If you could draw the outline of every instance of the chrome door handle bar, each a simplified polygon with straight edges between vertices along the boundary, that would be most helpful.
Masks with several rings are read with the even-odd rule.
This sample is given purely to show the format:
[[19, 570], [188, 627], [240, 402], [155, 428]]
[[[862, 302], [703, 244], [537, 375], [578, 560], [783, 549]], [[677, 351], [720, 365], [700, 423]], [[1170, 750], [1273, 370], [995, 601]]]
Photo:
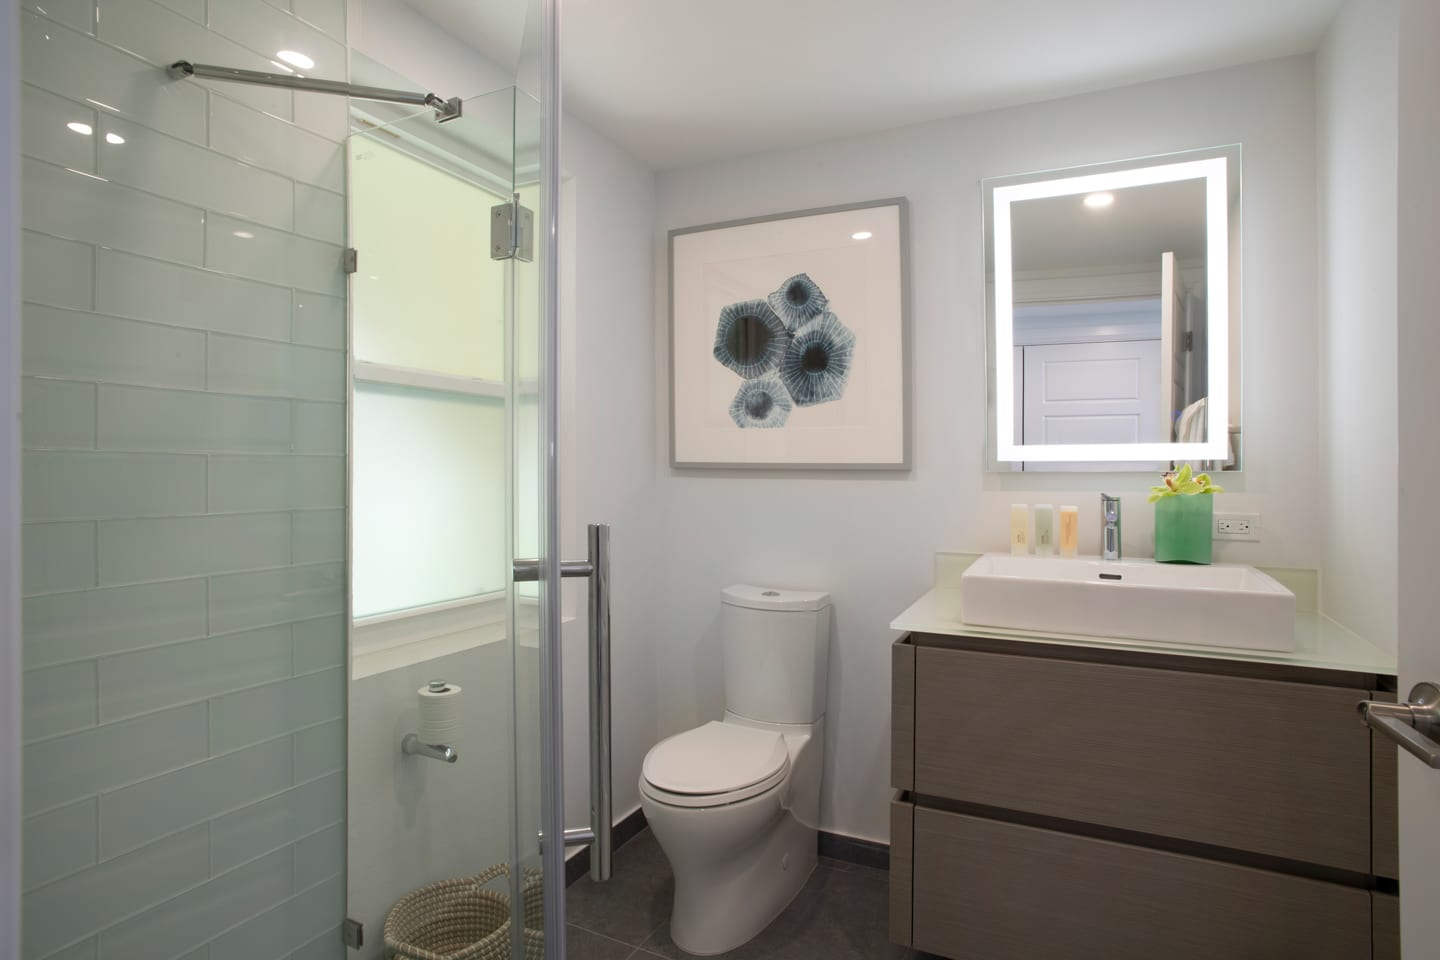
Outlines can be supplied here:
[[1426, 682], [1415, 684], [1406, 703], [1389, 703], [1377, 701], [1360, 701], [1356, 707], [1363, 721], [1374, 730], [1384, 734], [1432, 768], [1440, 768], [1440, 686]]
[[[595, 881], [609, 880], [611, 876], [613, 807], [612, 796], [610, 557], [610, 525], [591, 523], [588, 527], [588, 558], [584, 561], [562, 562], [559, 569], [561, 578], [584, 577], [589, 578], [588, 599], [588, 655], [590, 742], [590, 827], [565, 830], [565, 846], [589, 845], [591, 849], [591, 878]], [[542, 570], [540, 560], [514, 560], [513, 579], [517, 582], [531, 582], [541, 580]]]

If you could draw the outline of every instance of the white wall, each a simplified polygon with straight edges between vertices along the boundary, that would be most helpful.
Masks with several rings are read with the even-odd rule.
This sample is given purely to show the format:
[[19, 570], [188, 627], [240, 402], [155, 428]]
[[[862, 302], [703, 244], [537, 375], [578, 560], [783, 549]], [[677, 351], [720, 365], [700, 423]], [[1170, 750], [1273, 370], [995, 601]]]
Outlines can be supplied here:
[[[0, 116], [0, 292], [0, 421], [0, 960], [19, 960], [19, 906], [21, 883], [21, 700], [20, 569], [20, 403], [19, 220], [19, 49], [16, 31], [6, 28], [0, 34]], [[19, 9], [14, 0], [0, 0], [0, 24], [15, 24]]]
[[[1433, 366], [1440, 355], [1440, 326], [1436, 322], [1434, 267], [1440, 260], [1440, 187], [1435, 176], [1440, 167], [1440, 112], [1436, 106], [1440, 85], [1440, 63], [1435, 54], [1440, 41], [1440, 7], [1431, 0], [1399, 0], [1398, 197], [1403, 198], [1398, 217], [1398, 428], [1404, 440], [1398, 455], [1399, 581], [1400, 691], [1407, 692], [1416, 681], [1440, 681], [1440, 595], [1435, 585], [1434, 558], [1440, 530], [1432, 479], [1440, 470], [1440, 431], [1435, 428], [1435, 412], [1440, 409], [1440, 381]], [[1402, 752], [1400, 758], [1402, 945], [1406, 957], [1417, 958], [1433, 954], [1440, 931], [1440, 916], [1431, 907], [1440, 891], [1433, 865], [1440, 856], [1440, 775]]]
[[1397, 493], [1396, 289], [1398, 16], [1396, 0], [1350, 0], [1340, 10], [1317, 55], [1318, 146], [1319, 150], [1321, 344], [1319, 405], [1323, 503], [1322, 606], [1328, 614], [1390, 651], [1396, 649], [1396, 548], [1399, 519], [1389, 507]]
[[645, 565], [654, 602], [653, 651], [661, 735], [718, 715], [722, 708], [717, 592], [733, 581], [829, 589], [835, 603], [822, 829], [883, 840], [887, 834], [890, 619], [929, 587], [934, 549], [1004, 549], [1011, 501], [1079, 503], [1084, 544], [1097, 537], [1100, 487], [1122, 492], [1126, 551], [1133, 556], [1152, 552], [1153, 514], [1145, 502], [1149, 476], [1003, 475], [985, 473], [985, 336], [983, 327], [979, 180], [986, 177], [1238, 142], [1244, 143], [1244, 408], [1246, 467], [1243, 477], [1225, 478], [1224, 508], [1262, 512], [1265, 542], [1217, 544], [1217, 558], [1312, 568], [1323, 542], [1317, 490], [1294, 477], [1314, 477], [1318, 465], [1316, 395], [1315, 109], [1313, 59], [1304, 55], [661, 174], [655, 249], [655, 382], [666, 383], [665, 232], [674, 227], [898, 195], [911, 200], [913, 470], [907, 474], [757, 474], [672, 470], [668, 465], [668, 397], [657, 391], [655, 461], [664, 510], [657, 554]]

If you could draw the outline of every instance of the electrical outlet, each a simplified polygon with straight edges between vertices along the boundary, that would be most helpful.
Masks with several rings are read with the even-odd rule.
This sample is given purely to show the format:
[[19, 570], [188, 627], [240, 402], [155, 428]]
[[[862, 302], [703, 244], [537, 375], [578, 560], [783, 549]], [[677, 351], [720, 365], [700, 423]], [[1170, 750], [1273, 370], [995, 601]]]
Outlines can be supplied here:
[[1217, 540], [1260, 542], [1260, 514], [1236, 514], [1214, 514], [1214, 523], [1213, 538]]

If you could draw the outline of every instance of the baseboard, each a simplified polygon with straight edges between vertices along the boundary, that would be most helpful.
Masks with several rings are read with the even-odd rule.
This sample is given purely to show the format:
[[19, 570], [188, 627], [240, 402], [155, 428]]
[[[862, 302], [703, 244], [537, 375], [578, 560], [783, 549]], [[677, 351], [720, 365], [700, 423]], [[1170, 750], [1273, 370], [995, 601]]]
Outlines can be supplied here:
[[[612, 827], [612, 851], [617, 849], [644, 829], [647, 823], [642, 809], [638, 807]], [[568, 888], [582, 877], [588, 875], [591, 861], [590, 848], [586, 846], [567, 858], [565, 870], [566, 874], [565, 883]]]
[[888, 844], [820, 831], [819, 836], [819, 852], [820, 856], [883, 870], [889, 870], [890, 849]]

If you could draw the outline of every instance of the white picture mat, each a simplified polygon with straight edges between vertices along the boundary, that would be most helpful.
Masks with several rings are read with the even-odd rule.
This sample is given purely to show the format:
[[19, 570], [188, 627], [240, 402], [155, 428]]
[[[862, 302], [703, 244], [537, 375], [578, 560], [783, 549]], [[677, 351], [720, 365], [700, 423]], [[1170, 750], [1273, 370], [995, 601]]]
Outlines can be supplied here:
[[[906, 465], [905, 329], [902, 250], [905, 220], [899, 200], [886, 203], [672, 234], [672, 461], [678, 466], [817, 466], [902, 467]], [[720, 310], [731, 302], [765, 298], [791, 276], [806, 272], [830, 300], [828, 307], [856, 336], [853, 363], [842, 399], [792, 410], [784, 428], [739, 429], [727, 411], [744, 379], [714, 359], [713, 349]], [[871, 237], [857, 241], [852, 235], [869, 231]]]

